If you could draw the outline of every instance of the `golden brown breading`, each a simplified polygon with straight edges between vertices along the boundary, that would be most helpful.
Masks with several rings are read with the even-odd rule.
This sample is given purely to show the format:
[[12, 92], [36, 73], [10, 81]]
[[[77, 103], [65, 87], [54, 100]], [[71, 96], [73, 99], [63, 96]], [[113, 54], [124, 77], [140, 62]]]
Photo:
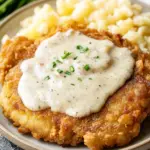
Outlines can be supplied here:
[[21, 38], [16, 38], [13, 42], [9, 40], [2, 46], [0, 57], [0, 82], [3, 83], [5, 75], [6, 75], [9, 69], [14, 67], [16, 65], [21, 61], [24, 59], [25, 59], [29, 58], [33, 56], [35, 51], [37, 47], [37, 45], [33, 42], [35, 41], [29, 40], [28, 39], [24, 37], [19, 37]]
[[105, 105], [100, 112], [93, 114], [83, 118], [74, 118], [69, 116], [65, 114], [53, 112], [49, 109], [44, 110], [35, 112], [31, 111], [24, 106], [19, 96], [17, 91], [18, 83], [22, 74], [19, 68], [21, 61], [25, 59], [33, 57], [35, 51], [37, 46], [34, 42], [22, 37], [17, 38], [13, 41], [9, 41], [4, 45], [0, 54], [0, 78], [3, 85], [2, 92], [0, 98], [0, 103], [3, 108], [5, 116], [13, 121], [14, 125], [18, 127], [19, 132], [24, 133], [30, 133], [37, 139], [44, 139], [44, 141], [53, 142], [57, 143], [61, 145], [70, 145], [75, 146], [82, 142], [92, 150], [99, 150], [105, 147], [122, 146], [127, 144], [135, 137], [139, 134], [140, 130], [140, 126], [141, 122], [145, 119], [148, 114], [150, 103], [150, 84], [149, 80], [150, 78], [148, 72], [150, 72], [150, 56], [146, 54], [143, 54], [139, 51], [137, 46], [134, 46], [127, 41], [121, 39], [120, 35], [113, 35], [109, 33], [105, 32], [98, 32], [94, 30], [90, 30], [84, 29], [80, 27], [74, 27], [74, 29], [79, 30], [88, 36], [98, 39], [109, 39], [113, 41], [117, 46], [124, 47], [128, 47], [132, 51], [136, 61], [136, 64], [134, 74], [130, 80], [111, 97], [107, 101]]

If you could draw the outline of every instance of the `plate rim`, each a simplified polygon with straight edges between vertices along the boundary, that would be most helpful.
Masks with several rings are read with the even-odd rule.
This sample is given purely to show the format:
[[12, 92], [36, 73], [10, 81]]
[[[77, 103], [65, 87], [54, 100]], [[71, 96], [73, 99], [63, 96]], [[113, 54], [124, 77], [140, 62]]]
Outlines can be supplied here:
[[[36, 147], [33, 145], [32, 145], [26, 141], [24, 141], [18, 137], [14, 135], [8, 130], [3, 126], [0, 123], [0, 134], [9, 139], [10, 141], [14, 143], [18, 146], [25, 149], [26, 150], [40, 150], [40, 148]], [[44, 2], [47, 2], [47, 0], [43, 0], [40, 0], [33, 2], [15, 11], [0, 22], [0, 28], [1, 28], [17, 15], [24, 11], [25, 10], [30, 9], [28, 8], [33, 7]], [[120, 150], [132, 150], [136, 148], [139, 148], [149, 143], [150, 143], [150, 137], [134, 145], [132, 145], [126, 148], [127, 147], [124, 147]], [[52, 1], [50, 0], [48, 0], [48, 1]]]

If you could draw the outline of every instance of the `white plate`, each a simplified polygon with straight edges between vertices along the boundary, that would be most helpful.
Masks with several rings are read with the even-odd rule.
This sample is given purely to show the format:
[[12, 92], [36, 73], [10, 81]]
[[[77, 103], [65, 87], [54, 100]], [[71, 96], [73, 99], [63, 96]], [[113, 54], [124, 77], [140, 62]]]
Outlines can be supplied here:
[[[27, 150], [86, 150], [88, 149], [83, 146], [74, 148], [63, 148], [60, 146], [54, 144], [48, 143], [42, 141], [38, 141], [33, 138], [30, 136], [26, 136], [18, 133], [17, 129], [14, 127], [13, 126], [10, 121], [7, 120], [3, 115], [1, 109], [0, 110], [0, 132], [10, 140], [19, 146]], [[11, 37], [15, 35], [15, 33], [19, 30], [20, 26], [20, 21], [27, 17], [28, 16], [29, 16], [34, 13], [33, 12], [34, 7], [41, 5], [42, 5], [45, 3], [50, 3], [55, 9], [55, 0], [39, 0], [35, 2], [26, 6], [18, 11], [17, 11], [8, 17], [3, 21], [0, 24], [0, 41], [3, 36], [3, 35], [7, 34]], [[117, 149], [118, 150], [130, 150], [135, 148], [139, 150], [148, 150], [149, 147], [150, 149], [150, 143], [149, 145], [150, 139], [150, 118], [146, 120], [143, 125], [140, 136], [129, 145], [123, 148]], [[135, 3], [136, 2], [140, 2], [144, 7], [144, 11], [146, 11], [150, 10], [150, 0], [131, 0]]]

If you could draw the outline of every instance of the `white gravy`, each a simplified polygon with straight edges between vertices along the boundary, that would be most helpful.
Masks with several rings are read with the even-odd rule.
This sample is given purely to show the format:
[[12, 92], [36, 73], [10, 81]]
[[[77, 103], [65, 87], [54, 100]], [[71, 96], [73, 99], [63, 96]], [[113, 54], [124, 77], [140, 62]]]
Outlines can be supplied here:
[[109, 96], [110, 96], [120, 88], [124, 84], [126, 80], [130, 78], [132, 74], [134, 65], [134, 60], [129, 49], [116, 47], [111, 41], [107, 40], [97, 40], [86, 36], [81, 33], [71, 30], [67, 30], [69, 31], [63, 33], [59, 32], [52, 37], [47, 39], [41, 43], [36, 52], [34, 58], [23, 61], [21, 65], [21, 70], [23, 74], [20, 80], [18, 88], [18, 92], [25, 106], [29, 109], [35, 111], [41, 110], [50, 107], [52, 111], [64, 113], [74, 117], [83, 117], [95, 112], [99, 111], [105, 103]]

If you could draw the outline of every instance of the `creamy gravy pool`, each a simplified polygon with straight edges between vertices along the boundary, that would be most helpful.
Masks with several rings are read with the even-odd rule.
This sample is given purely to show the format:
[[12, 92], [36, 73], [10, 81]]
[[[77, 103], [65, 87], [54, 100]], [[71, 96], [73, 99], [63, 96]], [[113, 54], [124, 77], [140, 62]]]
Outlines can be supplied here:
[[65, 113], [71, 116], [76, 117], [81, 117], [86, 116], [92, 113], [97, 112], [101, 109], [110, 95], [111, 95], [124, 84], [127, 79], [132, 75], [134, 64], [134, 60], [132, 56], [130, 51], [126, 48], [120, 48], [115, 46], [111, 41], [107, 40], [97, 40], [86, 36], [79, 32], [71, 30], [67, 30], [69, 31], [63, 33], [59, 32], [52, 37], [47, 39], [41, 43], [36, 52], [34, 58], [23, 61], [21, 65], [21, 70], [23, 74], [20, 80], [18, 88], [18, 92], [25, 106], [31, 110], [36, 111], [51, 107], [52, 112], [53, 111]]

